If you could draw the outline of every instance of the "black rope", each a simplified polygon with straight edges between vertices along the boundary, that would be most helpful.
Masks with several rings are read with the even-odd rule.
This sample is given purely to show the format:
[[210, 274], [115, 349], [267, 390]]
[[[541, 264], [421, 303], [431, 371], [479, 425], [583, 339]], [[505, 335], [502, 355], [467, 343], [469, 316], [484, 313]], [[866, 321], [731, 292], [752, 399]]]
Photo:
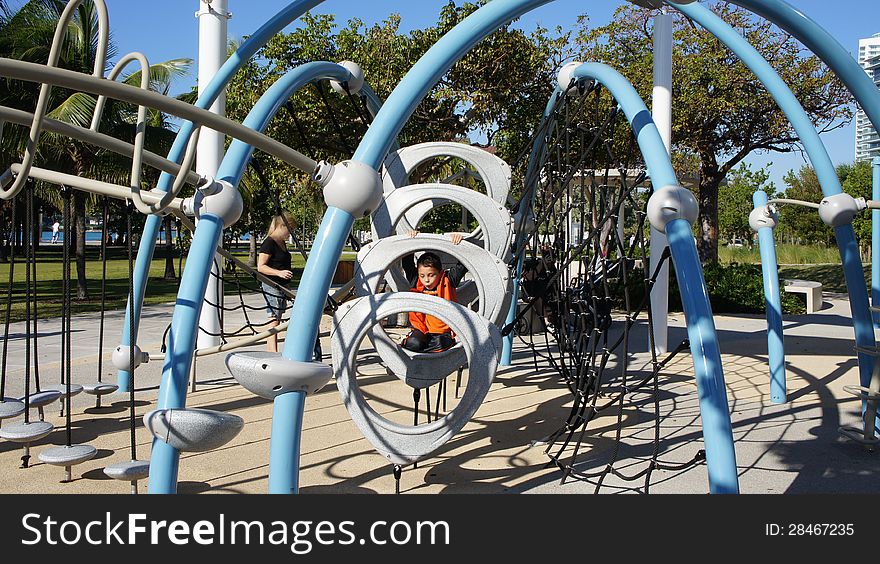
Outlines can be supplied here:
[[7, 240], [9, 251], [9, 257], [10, 263], [9, 267], [8, 286], [6, 304], [4, 334], [2, 353], [2, 373], [0, 373], [0, 402], [4, 401], [6, 384], [7, 360], [9, 337], [9, 332], [14, 283], [15, 258], [17, 237], [16, 216], [16, 211], [17, 203], [14, 199], [11, 203], [11, 226], [9, 238]]
[[67, 187], [64, 196], [64, 217], [63, 221], [65, 230], [63, 257], [63, 285], [62, 308], [66, 325], [62, 331], [63, 346], [62, 351], [63, 359], [62, 363], [67, 393], [66, 404], [66, 446], [72, 446], [72, 432], [70, 403], [71, 371], [71, 343], [72, 321], [71, 292], [70, 244], [73, 244], [73, 239], [67, 240], [70, 232], [71, 212], [70, 205], [71, 189]]
[[[109, 205], [108, 198], [105, 196], [102, 201], [102, 232], [101, 253], [102, 267], [101, 290], [101, 303], [99, 327], [98, 359], [97, 374], [98, 383], [102, 383], [103, 355], [104, 332], [105, 324], [106, 297], [107, 259], [107, 244], [109, 213]], [[133, 297], [130, 292], [129, 300], [129, 304], [133, 304]], [[133, 306], [130, 307], [131, 313], [129, 317], [133, 317]], [[130, 332], [129, 341], [133, 339], [133, 333]], [[132, 277], [130, 274], [129, 279], [129, 284], [132, 284]]]
[[[137, 460], [136, 447], [135, 401], [135, 347], [136, 343], [135, 334], [135, 322], [134, 315], [129, 315], [129, 364], [128, 368], [129, 404], [130, 457], [132, 461]], [[134, 258], [131, 238], [132, 226], [131, 218], [134, 212], [132, 205], [126, 214], [126, 235], [128, 270], [128, 292], [129, 303], [134, 304]]]

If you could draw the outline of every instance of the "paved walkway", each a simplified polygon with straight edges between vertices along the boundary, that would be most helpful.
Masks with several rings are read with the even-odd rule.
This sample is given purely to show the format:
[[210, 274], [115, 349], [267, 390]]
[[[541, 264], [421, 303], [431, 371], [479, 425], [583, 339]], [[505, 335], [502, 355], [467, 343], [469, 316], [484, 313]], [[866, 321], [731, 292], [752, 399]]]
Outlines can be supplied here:
[[[741, 490], [746, 493], [877, 493], [880, 489], [880, 453], [870, 453], [838, 436], [837, 426], [859, 422], [859, 402], [841, 388], [858, 380], [847, 300], [826, 295], [825, 308], [817, 314], [785, 317], [789, 402], [777, 405], [769, 402], [765, 323], [761, 316], [717, 316], [735, 435]], [[556, 374], [546, 369], [535, 370], [531, 353], [519, 344], [512, 367], [500, 369], [488, 395], [472, 421], [434, 456], [404, 471], [401, 485], [403, 493], [587, 493], [596, 490], [593, 483], [571, 479], [560, 485], [560, 471], [545, 467], [548, 459], [536, 441], [559, 429], [571, 405], [570, 395]], [[188, 406], [232, 411], [246, 420], [245, 428], [235, 440], [216, 451], [182, 455], [179, 492], [266, 492], [272, 403], [255, 397], [230, 380], [221, 355], [199, 358], [196, 365], [197, 391], [189, 395]], [[302, 437], [302, 492], [392, 493], [395, 485], [387, 461], [376, 453], [354, 426], [333, 383], [307, 401]], [[0, 443], [0, 493], [126, 493], [129, 486], [106, 479], [100, 468], [129, 458], [127, 398], [113, 395], [101, 409], [94, 409], [94, 399], [81, 394], [74, 399], [72, 434], [75, 442], [87, 442], [99, 448], [99, 458], [75, 468], [73, 483], [59, 484], [63, 470], [37, 462], [30, 469], [19, 469], [20, 447], [7, 442]], [[659, 456], [665, 464], [688, 462], [703, 447], [697, 396], [690, 356], [682, 355], [667, 367], [660, 380]], [[639, 393], [621, 415], [624, 425], [615, 467], [628, 476], [644, 471], [654, 447], [655, 416], [653, 398]], [[386, 374], [366, 350], [359, 383], [375, 409], [393, 421], [411, 424], [411, 389]], [[605, 467], [614, 451], [615, 409], [594, 420], [578, 459], [577, 470], [584, 473]], [[96, 380], [97, 328], [95, 315], [81, 315], [74, 320], [73, 381], [82, 383]], [[146, 458], [151, 440], [139, 418], [154, 407], [162, 365], [155, 361], [137, 370], [137, 455]], [[651, 477], [652, 493], [706, 493], [708, 488], [704, 463], [684, 470], [656, 470]], [[58, 382], [58, 320], [49, 320], [39, 324], [41, 373], [44, 382]], [[155, 350], [171, 317], [171, 305], [146, 307], [141, 334], [147, 349]], [[9, 396], [21, 388], [22, 326], [14, 325], [10, 345]], [[45, 414], [57, 430], [33, 448], [35, 456], [47, 444], [64, 443], [63, 421], [55, 408]], [[610, 478], [603, 484], [603, 493], [627, 492], [644, 483]], [[669, 343], [678, 343], [685, 335], [683, 315], [671, 315]], [[118, 335], [122, 321], [121, 312], [108, 316], [108, 335]], [[447, 408], [455, 407], [454, 384], [450, 379]], [[647, 340], [639, 333], [630, 341], [638, 347]], [[105, 354], [115, 346], [115, 337], [105, 343]], [[105, 377], [115, 378], [105, 362]], [[323, 318], [322, 329], [329, 329], [329, 318]], [[635, 363], [644, 356], [634, 352]]]

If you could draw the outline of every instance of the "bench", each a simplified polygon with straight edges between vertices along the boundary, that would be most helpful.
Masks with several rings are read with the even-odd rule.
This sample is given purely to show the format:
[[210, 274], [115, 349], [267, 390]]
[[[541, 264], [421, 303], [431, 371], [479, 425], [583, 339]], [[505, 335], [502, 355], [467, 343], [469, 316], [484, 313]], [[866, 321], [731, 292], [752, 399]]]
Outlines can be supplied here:
[[784, 291], [790, 293], [803, 293], [806, 297], [806, 312], [809, 314], [821, 309], [823, 304], [822, 299], [822, 284], [814, 281], [796, 280], [785, 280]]

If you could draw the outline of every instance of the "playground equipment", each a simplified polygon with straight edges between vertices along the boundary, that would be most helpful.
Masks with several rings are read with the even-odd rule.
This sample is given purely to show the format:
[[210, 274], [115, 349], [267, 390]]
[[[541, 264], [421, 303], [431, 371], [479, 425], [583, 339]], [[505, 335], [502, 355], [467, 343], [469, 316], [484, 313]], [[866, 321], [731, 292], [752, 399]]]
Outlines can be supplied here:
[[[275, 33], [322, 1], [294, 1], [268, 21], [225, 63], [193, 106], [114, 80], [129, 61], [149, 66], [142, 54], [127, 55], [103, 78], [107, 22], [103, 0], [96, 0], [102, 25], [102, 42], [93, 77], [56, 68], [62, 28], [81, 0], [71, 0], [60, 22], [47, 66], [0, 58], [0, 75], [42, 84], [35, 114], [0, 107], [0, 119], [31, 126], [25, 155], [0, 178], [0, 198], [13, 199], [31, 178], [130, 201], [148, 217], [132, 272], [125, 328], [114, 363], [119, 370], [118, 390], [133, 394], [136, 365], [150, 359], [136, 346], [149, 266], [162, 214], [172, 213], [188, 226], [198, 219], [169, 332], [157, 409], [144, 418], [154, 438], [149, 467], [149, 492], [174, 493], [180, 452], [218, 448], [239, 432], [244, 421], [226, 413], [184, 407], [201, 311], [222, 231], [240, 219], [243, 205], [237, 187], [256, 148], [302, 171], [322, 187], [327, 208], [301, 279], [290, 321], [297, 329], [280, 354], [237, 352], [227, 358], [229, 370], [248, 390], [273, 401], [269, 493], [298, 492], [299, 446], [305, 397], [317, 391], [334, 374], [351, 416], [374, 447], [394, 464], [394, 473], [434, 452], [460, 429], [479, 408], [502, 357], [510, 361], [502, 339], [527, 312], [517, 305], [527, 241], [555, 250], [561, 266], [555, 278], [574, 292], [557, 294], [556, 323], [551, 327], [563, 372], [576, 401], [565, 427], [546, 440], [552, 461], [574, 476], [574, 462], [563, 463], [561, 453], [586, 430], [595, 408], [603, 372], [612, 354], [627, 355], [627, 335], [642, 308], [627, 302], [623, 322], [614, 327], [609, 282], [621, 284], [627, 299], [637, 252], [644, 268], [646, 225], [666, 234], [682, 296], [699, 394], [710, 488], [713, 493], [739, 492], [729, 410], [715, 328], [690, 226], [697, 214], [692, 194], [681, 187], [651, 115], [630, 84], [612, 68], [594, 62], [566, 66], [534, 138], [522, 199], [509, 201], [511, 168], [501, 160], [461, 144], [432, 143], [396, 150], [394, 140], [417, 105], [446, 71], [478, 42], [499, 27], [550, 0], [494, 0], [481, 7], [430, 47], [381, 106], [355, 63], [311, 62], [292, 70], [270, 87], [241, 125], [207, 111], [233, 75]], [[829, 203], [843, 203], [845, 210], [830, 214], [847, 277], [859, 356], [861, 385], [855, 389], [873, 423], [879, 387], [870, 355], [876, 354], [872, 323], [849, 212], [821, 141], [788, 89], [748, 44], [709, 11], [691, 0], [667, 3], [709, 30], [744, 59], [785, 110], [810, 155]], [[374, 119], [350, 160], [332, 164], [315, 160], [260, 133], [295, 91], [316, 81], [329, 81], [338, 95], [364, 97]], [[366, 336], [390, 371], [417, 390], [439, 382], [466, 365], [469, 379], [462, 401], [447, 415], [425, 425], [403, 426], [386, 421], [367, 404], [357, 384], [355, 368], [358, 347]], [[607, 91], [608, 123], [628, 126], [632, 168], [624, 165], [615, 185], [607, 180], [609, 171], [621, 164], [615, 157], [588, 168], [583, 161], [566, 171], [548, 161], [562, 129], [559, 107], [580, 104]], [[875, 125], [880, 125], [880, 93], [843, 48], [816, 24], [782, 0], [733, 0], [795, 35], [842, 79]], [[38, 168], [33, 162], [43, 130], [63, 134], [133, 158], [130, 186], [115, 185]], [[462, 289], [462, 305], [401, 292], [407, 286], [395, 264], [404, 255], [419, 249], [439, 249], [467, 264], [474, 281], [469, 290]], [[106, 96], [137, 105], [140, 124], [148, 106], [184, 119], [168, 159], [144, 151], [142, 133], [129, 145], [96, 132]], [[397, 346], [376, 324], [383, 317], [414, 310], [436, 315], [449, 324], [460, 338], [455, 347], [439, 354], [411, 354]], [[358, 298], [341, 306], [327, 297], [336, 263], [356, 218], [371, 216], [375, 241], [360, 250], [354, 286]], [[481, 226], [457, 247], [437, 236], [406, 237], [432, 207], [451, 202], [466, 208]], [[471, 165], [486, 187], [486, 195], [444, 183], [407, 185], [413, 168], [438, 156], [454, 156]], [[51, 88], [63, 87], [100, 96], [90, 129], [56, 122], [44, 116]], [[234, 138], [214, 179], [189, 172], [199, 133], [204, 126]], [[0, 427], [0, 436], [27, 445], [52, 431], [51, 424], [30, 423], [27, 410], [35, 398], [26, 390], [24, 406], [0, 392], [0, 417], [25, 413], [25, 424]], [[332, 369], [313, 354], [320, 318], [328, 308], [333, 314]], [[784, 365], [771, 358], [773, 401], [785, 401]], [[107, 472], [134, 483], [145, 475], [132, 450], [132, 463]], [[764, 242], [772, 213], [758, 196], [755, 223]], [[141, 191], [142, 164], [163, 171], [155, 190]], [[645, 297], [666, 257], [665, 252], [644, 269]], [[652, 349], [646, 385], [681, 347], [662, 361]], [[587, 158], [601, 138], [594, 136], [565, 158]], [[771, 349], [781, 351], [781, 322], [772, 317]], [[591, 182], [587, 192], [575, 192], [574, 171]], [[612, 341], [624, 333], [617, 345], [597, 353], [596, 343]], [[765, 287], [778, 294], [778, 281], [765, 272]], [[395, 292], [378, 294], [383, 278]], [[84, 388], [96, 394], [109, 389], [103, 384]], [[874, 428], [865, 426], [863, 439], [874, 440]], [[187, 186], [196, 191], [192, 199], [179, 197]], [[259, 333], [239, 342], [247, 345], [261, 338]], [[571, 211], [581, 214], [576, 232]], [[625, 241], [628, 220], [634, 242]], [[67, 377], [66, 400], [74, 393]], [[477, 312], [464, 306], [478, 300]], [[655, 458], [646, 473], [661, 466]], [[235, 348], [221, 344], [213, 353]], [[661, 7], [660, 0], [638, 1]], [[66, 467], [79, 460], [70, 454]], [[595, 197], [588, 206], [583, 193]]]

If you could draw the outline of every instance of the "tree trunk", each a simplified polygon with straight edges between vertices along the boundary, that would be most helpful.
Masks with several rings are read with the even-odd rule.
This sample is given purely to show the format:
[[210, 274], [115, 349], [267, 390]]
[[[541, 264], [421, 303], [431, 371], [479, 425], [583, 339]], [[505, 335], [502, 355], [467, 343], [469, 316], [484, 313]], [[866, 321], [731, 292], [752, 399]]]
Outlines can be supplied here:
[[701, 165], [701, 169], [698, 200], [699, 204], [699, 214], [698, 218], [699, 234], [697, 242], [699, 257], [703, 264], [718, 262], [718, 235], [719, 231], [718, 214], [718, 195], [719, 187], [723, 179], [723, 175], [719, 171], [713, 155], [708, 163], [705, 157]]
[[251, 227], [249, 234], [249, 238], [248, 243], [249, 247], [247, 264], [253, 268], [256, 268], [257, 262], [257, 251], [256, 232], [254, 228], [253, 229], [254, 223], [250, 213], [248, 213], [248, 223]]
[[175, 271], [172, 233], [172, 220], [170, 214], [164, 217], [165, 239], [165, 268], [164, 279], [170, 281], [176, 281], [177, 277]]
[[77, 299], [82, 300], [89, 300], [89, 295], [87, 286], [86, 265], [86, 222], [85, 201], [86, 195], [79, 191], [74, 191], [73, 197], [74, 201], [75, 232], [75, 249], [77, 284]]

